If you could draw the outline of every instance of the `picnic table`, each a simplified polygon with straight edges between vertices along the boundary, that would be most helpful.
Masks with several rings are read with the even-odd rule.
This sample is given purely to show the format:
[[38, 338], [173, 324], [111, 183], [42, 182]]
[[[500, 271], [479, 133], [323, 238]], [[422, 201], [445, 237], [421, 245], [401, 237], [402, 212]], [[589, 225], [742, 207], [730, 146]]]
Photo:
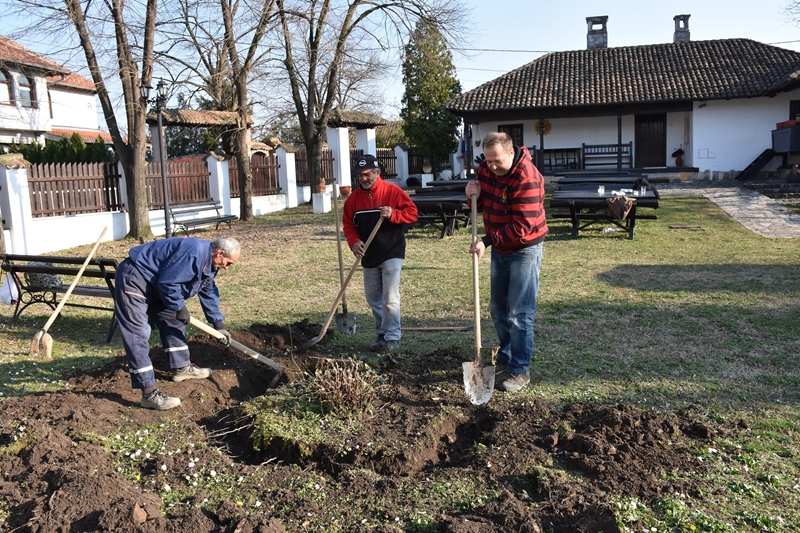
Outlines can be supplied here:
[[572, 225], [571, 236], [576, 237], [580, 231], [598, 222], [610, 222], [628, 232], [629, 239], [633, 240], [634, 236], [636, 221], [641, 219], [656, 220], [658, 215], [647, 213], [640, 213], [639, 208], [650, 208], [655, 209], [659, 207], [660, 199], [657, 190], [651, 185], [643, 195], [634, 196], [629, 193], [628, 197], [634, 200], [633, 206], [623, 220], [616, 219], [609, 213], [607, 200], [614, 197], [611, 187], [606, 187], [605, 193], [598, 193], [596, 188], [591, 189], [563, 190], [554, 192], [549, 204], [552, 209], [567, 208], [569, 213], [554, 212], [550, 215], [556, 218], [570, 218]]
[[469, 223], [470, 210], [466, 203], [467, 199], [466, 192], [430, 190], [432, 191], [418, 192], [410, 195], [410, 199], [414, 202], [418, 210], [418, 222], [422, 224], [430, 224], [441, 228], [440, 239], [453, 234], [459, 221], [463, 221], [465, 226]]
[[415, 193], [422, 193], [448, 191], [464, 192], [467, 184], [473, 180], [463, 179], [454, 179], [450, 180], [435, 180], [427, 183], [427, 186], [423, 187], [415, 187], [414, 189]]

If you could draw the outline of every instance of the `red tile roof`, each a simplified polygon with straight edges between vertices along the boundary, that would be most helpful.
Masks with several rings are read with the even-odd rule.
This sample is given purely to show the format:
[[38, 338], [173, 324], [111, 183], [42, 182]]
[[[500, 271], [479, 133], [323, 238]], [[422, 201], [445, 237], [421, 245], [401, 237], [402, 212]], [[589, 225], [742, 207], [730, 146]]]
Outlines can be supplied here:
[[0, 35], [0, 63], [5, 62], [18, 64], [43, 70], [50, 73], [69, 74], [70, 71], [57, 63], [39, 54], [34, 52], [23, 46]]
[[93, 143], [99, 135], [107, 144], [112, 144], [112, 139], [109, 133], [97, 130], [85, 130], [61, 128], [54, 128], [46, 133], [47, 136], [51, 136], [55, 139], [59, 139], [63, 136], [70, 138], [74, 133], [78, 133], [86, 143]]
[[65, 87], [90, 90], [93, 92], [95, 91], [95, 84], [90, 80], [80, 75], [73, 72], [66, 75], [55, 75], [47, 76], [48, 85], [61, 86]]

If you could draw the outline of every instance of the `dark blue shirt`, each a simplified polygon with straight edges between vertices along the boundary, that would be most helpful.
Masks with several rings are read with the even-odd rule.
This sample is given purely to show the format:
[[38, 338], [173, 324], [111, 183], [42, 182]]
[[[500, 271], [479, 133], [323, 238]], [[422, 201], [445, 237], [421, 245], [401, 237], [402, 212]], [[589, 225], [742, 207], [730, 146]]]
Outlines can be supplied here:
[[212, 244], [208, 241], [189, 237], [158, 240], [132, 248], [129, 252], [130, 258], [148, 284], [149, 290], [148, 298], [157, 297], [170, 309], [178, 311], [185, 305], [185, 300], [197, 294], [208, 322], [216, 325], [222, 322], [224, 317], [220, 311], [220, 297], [214, 280], [218, 271], [212, 269]]

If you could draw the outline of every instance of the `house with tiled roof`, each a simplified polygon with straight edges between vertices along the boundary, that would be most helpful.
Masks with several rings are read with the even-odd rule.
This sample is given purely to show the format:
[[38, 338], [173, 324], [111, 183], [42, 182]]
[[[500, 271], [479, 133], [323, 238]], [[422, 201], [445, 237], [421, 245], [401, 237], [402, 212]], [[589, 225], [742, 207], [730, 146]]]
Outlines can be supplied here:
[[45, 143], [45, 139], [57, 140], [64, 136], [71, 137], [73, 133], [78, 132], [86, 143], [92, 143], [100, 135], [107, 143], [112, 142], [109, 134], [99, 130], [96, 102], [96, 90], [93, 82], [5, 37], [0, 36], [0, 147], [7, 147], [13, 142], [18, 144]]
[[778, 124], [794, 118], [800, 113], [800, 53], [746, 39], [691, 41], [688, 26], [689, 15], [677, 15], [673, 43], [607, 48], [606, 17], [588, 17], [587, 49], [550, 53], [455, 98], [445, 106], [464, 119], [472, 156], [481, 153], [480, 142], [491, 131], [507, 131], [517, 144], [537, 148], [537, 161], [545, 172], [565, 169], [608, 168], [671, 169], [718, 172], [743, 171], [756, 161], [767, 171], [791, 163], [792, 154], [772, 152], [772, 132]]

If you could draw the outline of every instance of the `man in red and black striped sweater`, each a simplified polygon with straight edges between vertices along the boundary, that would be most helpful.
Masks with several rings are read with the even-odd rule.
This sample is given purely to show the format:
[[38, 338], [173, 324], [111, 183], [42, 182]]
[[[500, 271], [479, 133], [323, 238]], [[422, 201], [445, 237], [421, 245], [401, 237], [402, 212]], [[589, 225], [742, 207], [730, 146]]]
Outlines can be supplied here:
[[484, 160], [477, 169], [477, 180], [467, 184], [466, 193], [470, 200], [478, 194], [477, 208], [483, 213], [485, 236], [470, 247], [470, 253], [477, 253], [480, 260], [488, 247], [492, 246], [491, 265], [491, 294], [490, 311], [500, 342], [500, 349], [497, 354], [498, 374], [508, 371], [508, 375], [497, 388], [514, 393], [530, 383], [530, 363], [534, 347], [534, 320], [544, 239], [548, 232], [544, 208], [544, 179], [533, 163], [527, 148], [514, 146], [509, 135], [505, 133], [490, 133], [483, 141]]

